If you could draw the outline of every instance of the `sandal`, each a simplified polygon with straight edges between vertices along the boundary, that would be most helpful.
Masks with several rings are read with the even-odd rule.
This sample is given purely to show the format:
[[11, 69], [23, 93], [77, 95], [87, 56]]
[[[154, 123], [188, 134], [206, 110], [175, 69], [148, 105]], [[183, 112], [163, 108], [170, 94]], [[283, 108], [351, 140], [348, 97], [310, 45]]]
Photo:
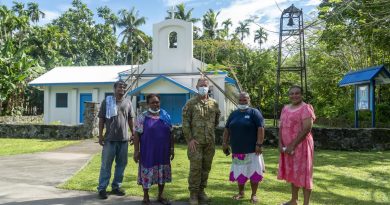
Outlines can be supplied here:
[[252, 195], [250, 201], [250, 203], [255, 204], [257, 204], [259, 201], [256, 195]]
[[244, 198], [244, 194], [239, 194], [241, 193], [235, 195], [231, 198], [234, 200], [239, 200]]
[[164, 198], [159, 198], [157, 201], [162, 204], [165, 205], [171, 205], [171, 203], [168, 199]]

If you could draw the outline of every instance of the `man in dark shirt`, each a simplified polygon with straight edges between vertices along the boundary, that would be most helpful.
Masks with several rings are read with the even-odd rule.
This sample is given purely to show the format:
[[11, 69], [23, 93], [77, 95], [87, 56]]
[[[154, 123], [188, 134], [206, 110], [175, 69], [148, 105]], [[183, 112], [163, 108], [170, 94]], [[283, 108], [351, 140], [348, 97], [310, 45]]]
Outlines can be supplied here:
[[[126, 84], [123, 80], [119, 80], [114, 85], [115, 96], [109, 96], [102, 102], [99, 113], [99, 144], [103, 146], [102, 153], [102, 162], [100, 172], [98, 190], [99, 198], [103, 199], [107, 199], [107, 194], [106, 189], [110, 181], [112, 164], [115, 158], [116, 165], [115, 167], [114, 178], [112, 182], [112, 194], [122, 196], [126, 193], [120, 188], [123, 180], [124, 171], [127, 164], [128, 154], [128, 142], [133, 138], [133, 114], [130, 100], [125, 97]], [[129, 138], [128, 130], [130, 127], [131, 137]], [[104, 127], [106, 128], [105, 133], [103, 138], [103, 131]]]

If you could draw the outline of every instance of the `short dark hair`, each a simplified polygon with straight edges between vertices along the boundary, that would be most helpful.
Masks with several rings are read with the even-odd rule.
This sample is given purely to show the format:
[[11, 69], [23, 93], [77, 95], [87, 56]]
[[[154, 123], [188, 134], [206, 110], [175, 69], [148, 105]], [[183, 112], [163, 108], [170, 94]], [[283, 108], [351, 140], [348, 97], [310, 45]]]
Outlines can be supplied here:
[[121, 80], [116, 81], [114, 84], [114, 89], [116, 89], [120, 84], [124, 84], [126, 88], [127, 86], [127, 85], [125, 81], [120, 79]]
[[288, 93], [289, 93], [291, 89], [295, 88], [299, 89], [302, 95], [303, 95], [303, 88], [300, 86], [296, 85], [293, 85], [289, 88]]
[[207, 82], [208, 86], [209, 84], [209, 82], [207, 78], [202, 77], [200, 78], [199, 78], [197, 82], [197, 87], [201, 81], [203, 81]]
[[146, 97], [146, 103], [148, 104], [151, 98], [156, 97], [160, 100], [160, 96], [157, 94], [155, 94], [151, 93], [153, 94], [148, 94]]

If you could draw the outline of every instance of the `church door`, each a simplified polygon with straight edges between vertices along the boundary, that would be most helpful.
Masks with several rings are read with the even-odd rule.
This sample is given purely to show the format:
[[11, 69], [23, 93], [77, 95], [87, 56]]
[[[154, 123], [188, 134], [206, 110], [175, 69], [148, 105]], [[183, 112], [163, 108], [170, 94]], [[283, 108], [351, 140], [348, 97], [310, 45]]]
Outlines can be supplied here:
[[85, 109], [84, 102], [91, 101], [92, 101], [92, 93], [81, 93], [80, 96], [80, 113], [79, 117], [80, 123], [83, 123], [84, 121], [84, 113]]
[[186, 99], [186, 94], [160, 94], [160, 103], [161, 108], [167, 111], [171, 117], [171, 119], [173, 124], [181, 124], [182, 122], [182, 109], [184, 106], [186, 102], [187, 98]]

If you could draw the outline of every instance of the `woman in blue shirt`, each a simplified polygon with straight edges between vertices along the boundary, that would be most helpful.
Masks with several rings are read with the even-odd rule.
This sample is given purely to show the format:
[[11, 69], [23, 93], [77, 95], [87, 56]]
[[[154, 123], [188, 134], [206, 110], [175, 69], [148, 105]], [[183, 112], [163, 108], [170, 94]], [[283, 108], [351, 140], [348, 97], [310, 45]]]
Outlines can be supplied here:
[[232, 162], [229, 180], [233, 182], [237, 181], [238, 185], [238, 194], [234, 195], [233, 199], [238, 200], [244, 198], [244, 191], [245, 183], [250, 179], [251, 189], [252, 191], [250, 201], [252, 203], [257, 203], [258, 201], [256, 194], [259, 182], [262, 181], [265, 168], [264, 161], [262, 155], [262, 146], [264, 139], [264, 119], [259, 110], [249, 107], [250, 101], [249, 93], [243, 92], [239, 96], [239, 102], [238, 109], [232, 112], [229, 117], [226, 124], [223, 137], [223, 149], [225, 153], [227, 153], [230, 145], [232, 150]]

